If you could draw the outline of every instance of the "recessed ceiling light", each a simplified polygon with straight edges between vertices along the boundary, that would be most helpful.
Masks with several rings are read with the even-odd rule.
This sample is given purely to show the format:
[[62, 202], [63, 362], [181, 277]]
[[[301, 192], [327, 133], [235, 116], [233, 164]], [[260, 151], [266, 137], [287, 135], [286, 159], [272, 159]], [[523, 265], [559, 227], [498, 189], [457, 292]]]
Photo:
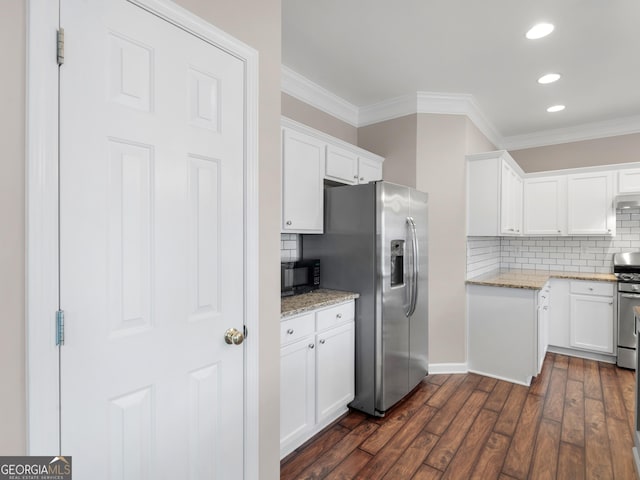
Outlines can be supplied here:
[[547, 23], [540, 23], [535, 25], [527, 31], [526, 36], [527, 39], [532, 39], [532, 40], [541, 38], [546, 36], [550, 34], [554, 29], [554, 25]]
[[565, 106], [563, 105], [555, 105], [547, 108], [547, 112], [552, 113], [559, 112], [565, 109]]
[[538, 83], [543, 84], [547, 84], [555, 82], [560, 79], [561, 75], [556, 73], [549, 73], [542, 76], [538, 79]]

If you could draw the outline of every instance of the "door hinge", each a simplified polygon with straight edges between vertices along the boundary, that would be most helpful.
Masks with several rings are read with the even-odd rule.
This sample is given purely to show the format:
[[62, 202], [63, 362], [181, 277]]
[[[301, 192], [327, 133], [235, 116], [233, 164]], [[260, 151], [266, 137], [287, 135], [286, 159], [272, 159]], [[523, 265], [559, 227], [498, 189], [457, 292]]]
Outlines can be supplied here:
[[64, 28], [60, 28], [57, 32], [57, 64], [60, 65], [64, 64], [64, 49], [65, 41], [64, 32]]
[[56, 313], [56, 346], [60, 346], [64, 345], [64, 311], [59, 309]]

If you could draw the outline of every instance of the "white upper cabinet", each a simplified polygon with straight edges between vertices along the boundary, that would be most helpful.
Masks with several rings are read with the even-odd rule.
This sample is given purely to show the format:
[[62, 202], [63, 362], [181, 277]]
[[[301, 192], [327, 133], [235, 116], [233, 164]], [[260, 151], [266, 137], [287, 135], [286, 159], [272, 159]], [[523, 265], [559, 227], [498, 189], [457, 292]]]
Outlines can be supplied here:
[[347, 184], [360, 184], [380, 180], [382, 179], [382, 163], [380, 159], [367, 157], [359, 154], [352, 150], [329, 144], [326, 151], [325, 178], [336, 182]]
[[467, 156], [467, 236], [487, 236], [522, 235], [522, 207], [523, 185], [522, 178], [523, 172], [506, 151], [498, 151]]
[[314, 137], [292, 130], [284, 128], [283, 132], [282, 157], [283, 164], [282, 173], [283, 177], [282, 188], [282, 233], [323, 233], [323, 186], [325, 151], [326, 145]]
[[358, 174], [358, 155], [352, 151], [332, 145], [327, 145], [326, 157], [325, 178], [347, 184], [357, 184], [359, 179]]
[[618, 171], [618, 193], [624, 194], [629, 193], [640, 193], [640, 168], [636, 168], [632, 169], [626, 169]]
[[358, 183], [369, 183], [375, 181], [382, 180], [382, 162], [377, 159], [373, 159], [361, 156], [358, 156]]
[[566, 176], [554, 176], [550, 177], [528, 178], [524, 180], [524, 235], [561, 235], [566, 234], [567, 213], [566, 206]]
[[370, 182], [382, 179], [382, 165], [384, 158], [338, 139], [283, 117], [281, 123], [283, 133], [282, 140], [282, 218], [281, 233], [323, 234], [324, 179], [335, 183], [351, 185]]
[[507, 161], [502, 160], [501, 187], [501, 233], [504, 235], [519, 235], [522, 233], [523, 183], [522, 177], [511, 167]]
[[567, 198], [568, 235], [615, 235], [615, 217], [613, 179], [613, 172], [605, 172], [573, 174], [567, 176], [568, 193]]

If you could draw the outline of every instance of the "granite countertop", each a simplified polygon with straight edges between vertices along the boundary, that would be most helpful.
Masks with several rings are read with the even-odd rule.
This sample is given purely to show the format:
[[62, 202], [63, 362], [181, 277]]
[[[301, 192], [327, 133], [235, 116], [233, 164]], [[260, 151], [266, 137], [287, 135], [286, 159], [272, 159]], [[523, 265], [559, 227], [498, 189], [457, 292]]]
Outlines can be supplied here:
[[465, 282], [468, 284], [528, 289], [540, 290], [550, 278], [616, 282], [617, 278], [612, 273], [588, 273], [557, 271], [505, 270], [499, 270], [469, 279]]
[[281, 297], [281, 319], [323, 307], [329, 306], [355, 299], [359, 297], [358, 293], [349, 292], [325, 289], [319, 289], [312, 292], [303, 294], [285, 297]]

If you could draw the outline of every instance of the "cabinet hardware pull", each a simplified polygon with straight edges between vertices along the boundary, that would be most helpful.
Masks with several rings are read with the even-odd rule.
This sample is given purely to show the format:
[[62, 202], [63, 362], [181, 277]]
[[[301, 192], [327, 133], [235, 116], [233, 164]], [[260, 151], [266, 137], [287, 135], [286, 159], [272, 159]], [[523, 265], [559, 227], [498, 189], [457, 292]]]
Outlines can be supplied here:
[[337, 313], [339, 314], [336, 314], [336, 318], [340, 319], [342, 318], [342, 314], [341, 313]]
[[325, 344], [325, 339], [321, 339], [320, 342], [320, 344]]
[[312, 343], [308, 345], [309, 349], [314, 349], [315, 347], [316, 346]]
[[289, 219], [287, 222], [286, 220], [286, 225], [292, 225], [292, 223]]
[[353, 178], [357, 180], [358, 179], [358, 175], [354, 175]]
[[294, 330], [290, 328], [291, 329], [288, 329], [286, 333], [290, 335], [294, 333]]
[[360, 181], [364, 181], [364, 177], [360, 177], [359, 181], [360, 179]]

